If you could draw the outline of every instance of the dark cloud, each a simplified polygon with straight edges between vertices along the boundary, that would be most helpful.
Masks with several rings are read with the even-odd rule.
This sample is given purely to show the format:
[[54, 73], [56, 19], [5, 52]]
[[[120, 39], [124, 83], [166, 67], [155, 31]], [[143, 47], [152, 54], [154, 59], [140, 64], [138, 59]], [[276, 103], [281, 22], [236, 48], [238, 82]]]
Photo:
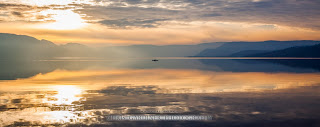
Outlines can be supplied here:
[[122, 19], [118, 20], [106, 20], [100, 21], [100, 23], [108, 26], [111, 28], [128, 28], [132, 27], [149, 28], [156, 27], [161, 24], [158, 22], [163, 21], [167, 20], [165, 19], [153, 19], [149, 20], [139, 19], [132, 20], [126, 19]]
[[222, 16], [222, 15], [217, 13], [214, 13], [210, 14], [205, 14], [202, 16], [207, 17], [211, 17]]
[[179, 11], [173, 10], [167, 10], [169, 9], [150, 7], [151, 8], [131, 7], [119, 7], [107, 6], [109, 7], [101, 6], [86, 6], [82, 9], [80, 9], [74, 10], [77, 12], [86, 14], [90, 16], [93, 16], [93, 18], [104, 19], [114, 20], [117, 19], [159, 19], [174, 18], [178, 16], [179, 14], [180, 16]]
[[[295, 1], [297, 0], [284, 0], [280, 1], [276, 0], [241, 0], [233, 1], [217, 0], [213, 1], [203, 0], [181, 0], [173, 1], [145, 0], [114, 0], [107, 6], [85, 6], [81, 9], [78, 9], [77, 12], [86, 14], [93, 19], [108, 20], [103, 22], [107, 25], [123, 26], [128, 25], [137, 25], [137, 27], [141, 27], [141, 23], [130, 23], [130, 21], [120, 21], [122, 19], [129, 19], [132, 21], [140, 21], [140, 19], [146, 19], [150, 20], [157, 19], [164, 19], [180, 21], [217, 21], [240, 22], [262, 23], [271, 24], [276, 24], [290, 26], [320, 29], [320, 6], [320, 2], [315, 0]], [[103, 0], [96, 0], [96, 2], [107, 2]], [[111, 23], [116, 20], [121, 22], [116, 23]]]
[[93, 0], [91, 4], [78, 3], [76, 2], [66, 5], [48, 5], [40, 7], [20, 4], [14, 4], [0, 3], [0, 11], [10, 10], [14, 16], [22, 16], [23, 13], [25, 17], [29, 10], [38, 11], [49, 9], [58, 10], [72, 10], [77, 13], [87, 15], [83, 18], [90, 21], [87, 22], [94, 22], [103, 24], [113, 28], [143, 27], [145, 28], [152, 27], [156, 27], [164, 23], [162, 19], [166, 19], [166, 21], [181, 21], [185, 22], [196, 21], [211, 21], [244, 22], [255, 23], [274, 24], [315, 29], [320, 29], [320, 1], [314, 0], [305, 0], [301, 1], [295, 0], [238, 0], [234, 1], [226, 0], [216, 0], [212, 1], [208, 0], [176, 0], [172, 1], [168, 0]]
[[15, 12], [11, 12], [12, 15], [19, 17], [24, 17], [22, 13], [14, 11]]
[[139, 4], [156, 4], [160, 2], [162, 0], [95, 0], [93, 1], [98, 3], [101, 2], [113, 2], [115, 5], [119, 3], [124, 3], [136, 5]]
[[221, 13], [223, 13], [224, 17], [219, 17], [220, 19], [213, 17], [212, 20], [233, 21], [249, 22], [264, 23], [276, 24], [292, 26], [301, 27], [320, 29], [319, 25], [320, 21], [320, 15], [319, 17], [320, 12], [319, 10], [320, 6], [319, 2], [314, 1], [310, 0], [304, 1], [282, 0], [284, 1], [268, 0], [257, 2], [248, 2], [230, 3], [225, 7], [216, 9]]
[[0, 7], [2, 8], [13, 7], [30, 7], [32, 6], [20, 4], [12, 4], [0, 3]]

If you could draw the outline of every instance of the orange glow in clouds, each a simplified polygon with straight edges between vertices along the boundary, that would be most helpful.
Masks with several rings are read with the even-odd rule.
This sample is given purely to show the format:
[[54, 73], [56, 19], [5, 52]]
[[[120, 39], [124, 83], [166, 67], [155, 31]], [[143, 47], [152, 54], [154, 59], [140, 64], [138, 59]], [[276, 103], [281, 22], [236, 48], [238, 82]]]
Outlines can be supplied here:
[[80, 29], [86, 26], [87, 24], [81, 17], [80, 15], [75, 13], [70, 10], [48, 10], [41, 12], [41, 13], [45, 15], [50, 14], [55, 14], [52, 16], [52, 20], [54, 20], [54, 22], [44, 23], [37, 26], [37, 28], [43, 29], [54, 30], [65, 30]]

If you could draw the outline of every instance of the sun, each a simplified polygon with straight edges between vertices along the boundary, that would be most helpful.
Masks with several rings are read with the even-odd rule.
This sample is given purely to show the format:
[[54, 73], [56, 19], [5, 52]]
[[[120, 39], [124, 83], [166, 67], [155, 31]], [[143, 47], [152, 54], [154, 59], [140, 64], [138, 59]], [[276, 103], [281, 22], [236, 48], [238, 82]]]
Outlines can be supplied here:
[[79, 14], [75, 13], [71, 10], [47, 10], [41, 13], [44, 15], [51, 15], [50, 21], [51, 20], [53, 20], [53, 22], [44, 23], [39, 25], [38, 27], [41, 28], [47, 29], [62, 30], [66, 30], [79, 29], [86, 26], [87, 24], [81, 17]]

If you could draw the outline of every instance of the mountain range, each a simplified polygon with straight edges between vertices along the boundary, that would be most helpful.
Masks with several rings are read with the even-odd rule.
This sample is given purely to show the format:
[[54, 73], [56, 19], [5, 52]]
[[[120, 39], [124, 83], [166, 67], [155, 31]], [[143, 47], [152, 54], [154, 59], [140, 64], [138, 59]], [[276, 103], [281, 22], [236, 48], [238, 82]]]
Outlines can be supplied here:
[[253, 42], [232, 42], [226, 43], [221, 46], [217, 48], [204, 50], [198, 54], [194, 56], [201, 57], [239, 57], [250, 56], [254, 54], [266, 53], [269, 52], [289, 48], [301, 46], [310, 46], [318, 44], [320, 44], [320, 41], [303, 40], [299, 41], [273, 41]]
[[224, 43], [206, 43], [195, 45], [167, 45], [163, 46], [149, 45], [141, 45], [119, 46], [113, 46], [96, 48], [76, 43], [69, 43], [61, 45], [58, 45], [46, 40], [39, 40], [33, 37], [22, 35], [9, 34], [5, 33], [0, 33], [0, 60], [19, 60], [42, 59], [47, 59], [57, 57], [100, 57], [115, 58], [122, 57], [120, 58], [137, 57], [169, 57], [190, 56], [194, 55], [208, 48], [215, 48], [220, 46]]
[[[91, 57], [114, 58], [130, 58], [153, 57], [183, 57], [187, 56], [206, 57], [226, 57], [231, 56], [235, 57], [248, 56], [290, 56], [289, 54], [295, 52], [294, 56], [309, 57], [317, 57], [318, 52], [310, 52], [313, 51], [319, 51], [317, 47], [313, 48], [314, 45], [320, 44], [320, 41], [311, 41], [307, 40], [297, 41], [274, 41], [252, 42], [221, 42], [205, 43], [193, 45], [166, 45], [162, 46], [154, 45], [140, 45], [118, 46], [112, 46], [95, 48], [76, 43], [70, 43], [58, 45], [46, 40], [39, 40], [33, 37], [22, 35], [9, 34], [5, 33], [0, 33], [0, 60], [25, 60], [46, 59], [50, 59], [58, 57]], [[297, 47], [299, 46], [306, 46], [304, 47]], [[285, 54], [281, 52], [286, 52], [287, 54]]]
[[316, 44], [318, 45], [306, 46], [300, 46], [288, 48], [280, 50], [273, 51], [261, 53], [256, 53], [244, 56], [247, 57], [320, 57], [320, 44]]

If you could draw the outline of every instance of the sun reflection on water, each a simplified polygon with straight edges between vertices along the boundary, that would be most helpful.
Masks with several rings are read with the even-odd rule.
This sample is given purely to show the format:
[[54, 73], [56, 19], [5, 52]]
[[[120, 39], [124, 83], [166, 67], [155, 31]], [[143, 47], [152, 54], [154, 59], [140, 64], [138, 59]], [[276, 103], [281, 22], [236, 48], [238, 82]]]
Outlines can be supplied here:
[[52, 97], [55, 98], [54, 101], [49, 101], [49, 103], [58, 105], [62, 105], [62, 104], [66, 105], [70, 105], [73, 103], [71, 102], [79, 101], [81, 98], [80, 94], [82, 93], [82, 90], [79, 88], [75, 86], [69, 85], [64, 85], [60, 86], [55, 86], [55, 89], [57, 89], [57, 94]]

